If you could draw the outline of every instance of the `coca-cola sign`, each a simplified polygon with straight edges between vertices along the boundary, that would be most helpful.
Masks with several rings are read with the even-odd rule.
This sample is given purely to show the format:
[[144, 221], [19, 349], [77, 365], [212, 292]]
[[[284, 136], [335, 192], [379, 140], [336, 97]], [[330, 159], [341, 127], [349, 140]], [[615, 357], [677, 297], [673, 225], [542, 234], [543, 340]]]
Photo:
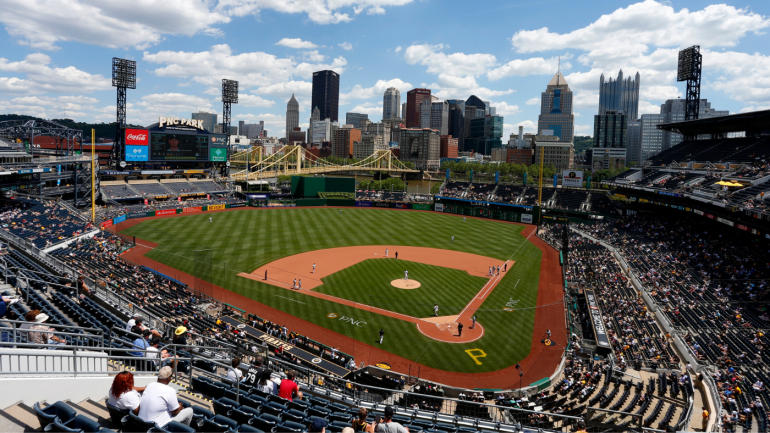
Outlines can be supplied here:
[[131, 129], [126, 129], [125, 136], [127, 146], [128, 145], [140, 145], [147, 146], [149, 142], [149, 130]]

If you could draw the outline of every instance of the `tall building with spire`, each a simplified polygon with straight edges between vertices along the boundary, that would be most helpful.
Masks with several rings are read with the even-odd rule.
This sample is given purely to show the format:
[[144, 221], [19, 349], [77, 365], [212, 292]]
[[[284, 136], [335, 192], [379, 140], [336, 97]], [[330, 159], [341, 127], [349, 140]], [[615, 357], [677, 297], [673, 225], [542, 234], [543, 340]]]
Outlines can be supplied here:
[[607, 111], [624, 112], [627, 120], [632, 122], [638, 120], [638, 112], [640, 81], [640, 75], [637, 71], [635, 78], [628, 77], [625, 80], [621, 69], [616, 80], [610, 78], [606, 81], [603, 73], [600, 78], [600, 88], [599, 115], [605, 115]]
[[383, 105], [383, 114], [382, 119], [385, 120], [399, 118], [401, 117], [400, 110], [401, 106], [400, 97], [400, 92], [396, 87], [391, 87], [386, 90], [384, 94]]
[[313, 125], [314, 121], [322, 120], [320, 118], [320, 110], [318, 107], [314, 107], [312, 111], [311, 117], [309, 122], [308, 133], [308, 143], [315, 143], [313, 140]]
[[541, 112], [538, 118], [538, 135], [544, 135], [542, 131], [552, 131], [552, 135], [559, 137], [558, 141], [572, 143], [574, 138], [573, 94], [559, 69], [547, 85], [546, 91], [541, 93]]
[[291, 99], [287, 102], [286, 121], [286, 129], [285, 136], [288, 141], [290, 133], [294, 128], [299, 126], [299, 105], [293, 93]]

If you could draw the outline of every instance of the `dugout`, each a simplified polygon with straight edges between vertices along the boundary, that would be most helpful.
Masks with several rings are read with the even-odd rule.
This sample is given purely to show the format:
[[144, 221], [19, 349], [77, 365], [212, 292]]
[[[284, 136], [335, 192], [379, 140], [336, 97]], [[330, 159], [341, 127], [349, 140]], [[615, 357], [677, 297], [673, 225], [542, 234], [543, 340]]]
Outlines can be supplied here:
[[355, 178], [339, 177], [312, 177], [292, 176], [291, 181], [291, 193], [293, 198], [316, 198], [323, 197], [325, 193], [348, 193], [354, 196], [355, 192]]

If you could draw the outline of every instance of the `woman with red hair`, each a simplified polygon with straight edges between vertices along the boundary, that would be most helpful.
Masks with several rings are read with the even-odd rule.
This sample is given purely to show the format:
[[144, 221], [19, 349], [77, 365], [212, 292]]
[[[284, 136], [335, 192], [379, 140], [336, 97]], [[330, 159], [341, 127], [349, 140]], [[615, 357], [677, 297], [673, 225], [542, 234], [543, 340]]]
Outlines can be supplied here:
[[144, 391], [145, 387], [135, 387], [133, 374], [128, 371], [123, 371], [116, 375], [111, 386], [108, 397], [108, 403], [121, 409], [127, 409], [133, 411], [134, 415], [138, 413], [141, 397], [140, 392]]

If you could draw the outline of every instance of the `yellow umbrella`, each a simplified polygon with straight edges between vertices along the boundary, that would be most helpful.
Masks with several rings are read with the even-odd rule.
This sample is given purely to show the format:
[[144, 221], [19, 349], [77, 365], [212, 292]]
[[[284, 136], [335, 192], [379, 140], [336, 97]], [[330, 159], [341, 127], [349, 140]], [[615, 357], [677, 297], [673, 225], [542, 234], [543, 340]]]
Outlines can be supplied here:
[[733, 183], [726, 181], [720, 181], [715, 184], [725, 186], [729, 186]]

